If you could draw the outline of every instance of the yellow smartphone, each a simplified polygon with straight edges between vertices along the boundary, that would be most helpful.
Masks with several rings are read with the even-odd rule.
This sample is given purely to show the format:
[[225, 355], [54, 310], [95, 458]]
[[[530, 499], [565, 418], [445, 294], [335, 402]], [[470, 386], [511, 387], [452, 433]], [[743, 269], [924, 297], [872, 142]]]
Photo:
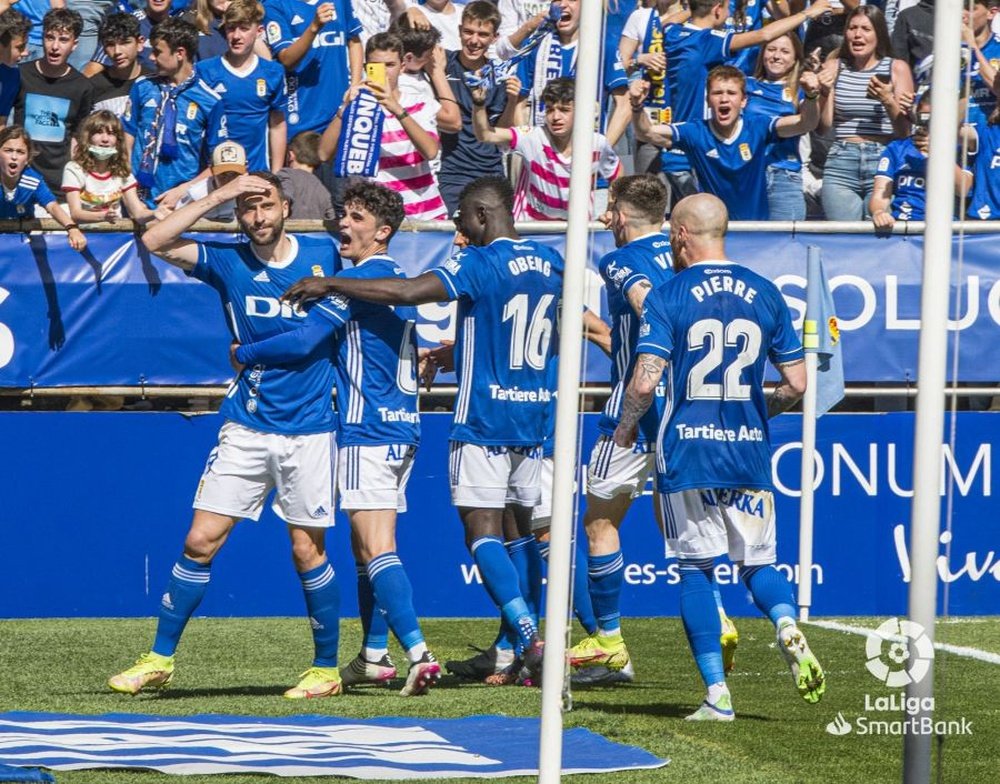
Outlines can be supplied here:
[[386, 71], [385, 63], [375, 62], [371, 62], [365, 64], [366, 76], [368, 81], [372, 83], [376, 83], [384, 87], [387, 86]]

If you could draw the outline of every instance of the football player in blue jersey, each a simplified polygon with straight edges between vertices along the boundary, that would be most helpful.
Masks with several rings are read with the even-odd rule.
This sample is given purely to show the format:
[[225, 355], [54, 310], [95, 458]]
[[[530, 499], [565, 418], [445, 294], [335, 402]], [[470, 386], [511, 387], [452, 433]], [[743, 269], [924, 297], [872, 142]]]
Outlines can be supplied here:
[[[341, 674], [344, 686], [386, 682], [397, 674], [388, 655], [386, 621], [410, 659], [410, 668], [403, 696], [423, 694], [440, 678], [440, 667], [426, 645], [412, 602], [412, 587], [396, 551], [395, 530], [397, 514], [407, 511], [405, 492], [419, 438], [416, 365], [415, 308], [373, 304], [334, 295], [317, 301], [300, 329], [236, 348], [234, 357], [240, 365], [285, 365], [298, 362], [334, 338], [336, 349], [335, 377], [338, 405], [338, 485], [342, 508], [350, 517], [354, 554], [359, 567], [359, 603], [365, 636], [364, 649]], [[340, 223], [340, 254], [354, 265], [339, 274], [351, 279], [404, 278], [404, 274], [387, 252], [388, 244], [405, 217], [401, 195], [376, 183], [358, 180], [345, 190], [345, 214]]]
[[285, 114], [287, 100], [284, 70], [280, 64], [260, 58], [254, 51], [255, 43], [262, 32], [263, 8], [257, 0], [234, 0], [223, 13], [223, 27], [228, 47], [226, 54], [198, 62], [197, 70], [206, 83], [221, 96], [230, 139], [242, 145], [246, 151], [249, 170], [270, 170], [276, 172], [284, 165], [287, 140]]
[[[670, 238], [677, 275], [647, 295], [636, 350], [637, 356], [613, 439], [622, 449], [634, 445], [640, 424], [668, 367], [668, 406], [659, 426], [656, 467], [657, 513], [669, 547], [678, 556], [681, 576], [681, 617], [697, 665], [708, 692], [702, 704], [688, 719], [730, 721], [735, 717], [725, 677], [719, 639], [721, 628], [713, 592], [715, 558], [728, 553], [758, 606], [776, 625], [778, 646], [790, 666], [799, 693], [807, 702], [818, 703], [825, 690], [824, 673], [795, 622], [796, 608], [790, 582], [775, 569], [776, 543], [768, 418], [789, 409], [806, 390], [803, 351], [782, 295], [770, 281], [725, 258], [725, 240], [728, 218], [724, 203], [710, 194], [698, 194], [682, 200], [672, 213]], [[781, 380], [767, 400], [762, 379], [767, 360], [777, 368]]]
[[648, 84], [641, 81], [631, 83], [629, 93], [637, 138], [667, 148], [678, 148], [687, 153], [703, 191], [716, 195], [724, 202], [733, 218], [743, 220], [767, 220], [769, 216], [765, 175], [768, 162], [767, 148], [779, 139], [803, 134], [815, 129], [819, 121], [819, 84], [817, 74], [807, 71], [801, 74], [800, 83], [805, 95], [798, 114], [777, 117], [743, 113], [746, 103], [746, 79], [742, 71], [732, 66], [721, 65], [713, 69], [707, 80], [708, 103], [711, 111], [711, 119], [668, 124], [652, 125], [645, 110], [645, 101]]
[[[301, 580], [315, 646], [315, 659], [298, 684], [284, 694], [291, 699], [337, 695], [342, 688], [336, 660], [339, 635], [339, 594], [334, 572], [325, 553], [325, 531], [333, 522], [335, 493], [336, 415], [332, 407], [333, 369], [329, 359], [333, 347], [327, 342], [297, 363], [277, 367], [260, 363], [240, 370], [219, 411], [226, 419], [197, 488], [190, 530], [161, 600], [156, 636], [150, 652], [142, 655], [134, 666], [108, 680], [114, 691], [134, 694], [145, 688], [164, 688], [174, 675], [174, 654], [186, 623], [200, 603], [210, 579], [213, 560], [241, 518], [257, 520], [268, 496], [275, 491], [271, 509], [288, 524], [293, 562]], [[253, 342], [299, 328], [306, 314], [279, 301], [282, 291], [303, 275], [329, 275], [339, 270], [339, 258], [330, 239], [286, 235], [283, 223], [289, 207], [277, 178], [265, 171], [241, 176], [171, 214], [146, 231], [142, 241], [151, 252], [218, 290], [235, 341]], [[180, 236], [212, 209], [236, 197], [237, 219], [249, 242], [197, 242]]]
[[526, 674], [534, 680], [540, 674], [543, 645], [519, 585], [518, 575], [504, 546], [502, 523], [506, 506], [515, 514], [522, 536], [531, 532], [531, 510], [540, 500], [539, 476], [542, 446], [547, 430], [547, 408], [553, 394], [548, 368], [556, 343], [556, 315], [561, 289], [564, 262], [556, 251], [518, 236], [513, 221], [513, 194], [508, 180], [498, 177], [482, 177], [461, 192], [458, 228], [471, 244], [438, 267], [415, 278], [350, 279], [339, 277], [298, 282], [286, 295], [292, 303], [334, 294], [385, 304], [407, 305], [458, 300], [455, 354], [459, 384], [450, 447], [450, 479], [452, 500], [464, 524], [466, 541], [487, 590], [510, 626], [517, 630]]

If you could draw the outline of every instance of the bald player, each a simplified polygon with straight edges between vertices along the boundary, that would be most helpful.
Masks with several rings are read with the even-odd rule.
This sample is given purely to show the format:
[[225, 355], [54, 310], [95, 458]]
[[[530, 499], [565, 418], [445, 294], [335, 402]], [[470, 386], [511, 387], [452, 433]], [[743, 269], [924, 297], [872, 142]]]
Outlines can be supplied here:
[[[725, 257], [728, 211], [721, 200], [706, 193], [682, 199], [672, 213], [670, 238], [676, 275], [646, 296], [632, 373], [613, 441], [624, 448], [636, 442], [638, 425], [667, 369], [667, 412], [659, 430], [656, 454], [656, 512], [668, 543], [679, 559], [681, 576], [681, 617], [708, 695], [688, 720], [732, 721], [736, 716], [725, 680], [719, 639], [721, 628], [713, 592], [714, 558], [727, 554], [736, 565], [758, 608], [775, 623], [778, 646], [792, 670], [798, 692], [809, 703], [819, 702], [825, 690], [824, 673], [795, 622], [796, 608], [790, 583], [775, 567], [776, 539], [768, 419], [792, 407], [804, 393], [806, 380], [802, 348], [783, 297], [770, 281]], [[766, 359], [776, 367], [782, 379], [767, 399], [763, 384]]]

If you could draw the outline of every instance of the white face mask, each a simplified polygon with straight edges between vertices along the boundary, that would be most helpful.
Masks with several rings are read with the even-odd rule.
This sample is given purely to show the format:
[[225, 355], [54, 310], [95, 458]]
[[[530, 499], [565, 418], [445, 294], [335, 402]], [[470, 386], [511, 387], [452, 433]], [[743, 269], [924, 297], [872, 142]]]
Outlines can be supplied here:
[[90, 145], [88, 149], [91, 155], [98, 160], [107, 160], [117, 155], [117, 147], [102, 147], [94, 145]]

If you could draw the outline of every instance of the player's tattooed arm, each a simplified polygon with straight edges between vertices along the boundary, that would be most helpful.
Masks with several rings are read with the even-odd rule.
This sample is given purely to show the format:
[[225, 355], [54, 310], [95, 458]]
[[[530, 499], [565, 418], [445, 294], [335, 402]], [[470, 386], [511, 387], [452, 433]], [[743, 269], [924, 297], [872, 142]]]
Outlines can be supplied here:
[[771, 418], [791, 408], [804, 394], [806, 386], [805, 360], [798, 360], [793, 362], [775, 365], [781, 376], [781, 380], [776, 386], [768, 400], [768, 416]]
[[626, 391], [619, 423], [614, 434], [614, 440], [617, 445], [623, 447], [631, 447], [635, 442], [638, 423], [641, 418], [651, 406], [656, 388], [662, 377], [666, 362], [663, 358], [643, 352], [638, 358]]
[[647, 280], [643, 279], [632, 285], [627, 292], [626, 297], [635, 314], [641, 318], [646, 297], [652, 289], [652, 284]]

